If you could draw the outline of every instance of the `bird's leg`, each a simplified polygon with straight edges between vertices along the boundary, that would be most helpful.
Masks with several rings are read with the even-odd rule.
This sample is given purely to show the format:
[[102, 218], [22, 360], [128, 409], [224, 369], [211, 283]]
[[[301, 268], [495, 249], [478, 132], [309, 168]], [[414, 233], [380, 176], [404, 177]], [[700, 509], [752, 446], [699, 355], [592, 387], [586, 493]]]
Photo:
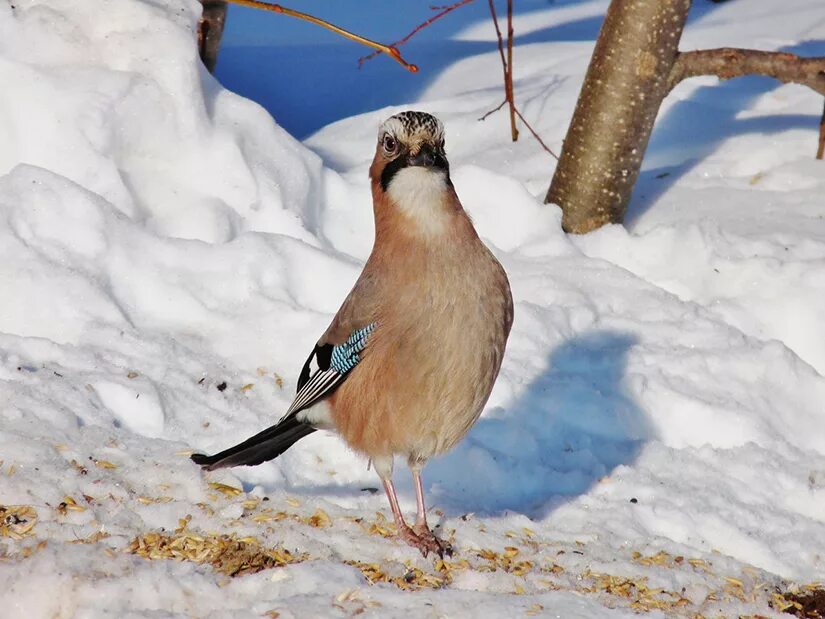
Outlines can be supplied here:
[[[422, 542], [427, 546], [428, 550], [436, 553], [443, 559], [444, 553], [452, 557], [453, 549], [449, 543], [435, 536], [428, 526], [426, 516], [426, 510], [423, 485], [421, 474], [421, 469], [423, 465], [416, 463], [411, 463], [410, 466], [415, 484], [417, 504], [417, 512], [416, 521], [412, 529]], [[425, 557], [427, 553], [422, 549]]]
[[415, 532], [407, 525], [404, 519], [399, 506], [397, 496], [392, 479], [394, 458], [391, 456], [372, 456], [371, 461], [383, 484], [393, 515], [397, 530], [398, 537], [413, 547], [419, 548], [426, 557], [426, 552], [421, 548], [419, 539]]
[[[376, 471], [381, 479], [393, 514], [399, 538], [411, 546], [418, 549], [425, 558], [431, 551], [437, 553], [442, 557], [445, 552], [451, 553], [451, 548], [433, 535], [426, 524], [426, 517], [423, 499], [423, 487], [420, 480], [420, 475], [415, 477], [418, 508], [418, 514], [415, 527], [410, 528], [404, 519], [399, 506], [396, 491], [392, 481], [393, 457], [373, 457], [372, 461]], [[424, 462], [417, 462], [411, 465], [415, 474], [419, 471]], [[423, 522], [423, 526], [418, 525]]]
[[395, 489], [391, 477], [385, 477], [381, 476], [382, 482], [391, 507], [397, 530], [398, 537], [404, 541], [409, 545], [419, 549], [425, 557], [429, 550], [422, 546], [418, 535], [406, 523], [400, 510]]
[[415, 485], [417, 504], [417, 513], [415, 525], [414, 525], [416, 529], [424, 529], [429, 530], [426, 517], [426, 510], [424, 494], [423, 483], [419, 467], [411, 467], [412, 472]]

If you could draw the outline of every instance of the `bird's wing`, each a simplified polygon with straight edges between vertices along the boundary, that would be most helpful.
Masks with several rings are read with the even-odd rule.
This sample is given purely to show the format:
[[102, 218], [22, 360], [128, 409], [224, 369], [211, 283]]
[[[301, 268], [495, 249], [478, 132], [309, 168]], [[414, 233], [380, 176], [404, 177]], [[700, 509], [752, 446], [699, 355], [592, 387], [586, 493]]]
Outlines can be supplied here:
[[297, 394], [293, 402], [283, 417], [282, 421], [302, 410], [308, 408], [330, 394], [341, 384], [360, 361], [369, 339], [377, 324], [373, 322], [362, 327], [354, 329], [346, 340], [340, 344], [324, 343], [317, 344], [307, 360], [299, 376]]

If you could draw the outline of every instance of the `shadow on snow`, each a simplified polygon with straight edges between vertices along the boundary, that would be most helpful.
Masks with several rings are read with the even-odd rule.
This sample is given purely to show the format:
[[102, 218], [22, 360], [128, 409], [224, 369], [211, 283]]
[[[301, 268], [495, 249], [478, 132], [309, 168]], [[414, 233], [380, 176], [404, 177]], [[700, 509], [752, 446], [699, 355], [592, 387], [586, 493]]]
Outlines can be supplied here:
[[592, 331], [572, 338], [550, 353], [545, 370], [534, 379], [516, 401], [504, 408], [492, 410], [476, 424], [466, 439], [451, 453], [430, 463], [425, 471], [428, 479], [437, 481], [432, 499], [451, 512], [478, 512], [492, 514], [513, 511], [540, 518], [563, 502], [582, 494], [619, 465], [632, 465], [644, 443], [653, 437], [646, 415], [633, 400], [625, 386], [627, 353], [636, 342], [635, 336], [615, 331]]
[[[413, 75], [388, 58], [374, 58], [358, 70], [357, 59], [370, 51], [318, 27], [298, 20], [231, 5], [215, 75], [226, 87], [263, 105], [284, 128], [297, 138], [303, 139], [329, 123], [364, 112], [413, 101], [447, 68], [460, 60], [483, 53], [491, 53], [491, 70], [500, 71], [496, 40], [476, 41], [454, 40], [455, 35], [473, 25], [488, 24], [492, 36], [493, 28], [486, 2], [478, 1], [462, 7], [422, 30], [402, 48], [404, 57], [420, 66], [420, 72]], [[307, 0], [301, 4], [301, 10], [316, 14], [344, 27], [378, 40], [390, 42], [405, 36], [412, 26], [434, 15], [427, 3], [411, 3], [406, 0], [362, 0], [355, 12], [350, 4]], [[568, 9], [581, 1], [519, 0], [514, 7], [516, 17], [541, 11], [547, 13], [568, 10], [569, 18], [531, 32], [515, 33], [515, 48], [528, 44], [552, 42], [595, 42], [604, 15], [578, 16]], [[691, 10], [691, 23], [700, 20], [720, 5], [710, 2], [696, 2]], [[504, 17], [504, 4], [497, 4], [500, 21]], [[490, 102], [491, 107], [499, 103], [497, 94]]]
[[[646, 212], [681, 178], [692, 170], [706, 157], [710, 155], [727, 139], [743, 134], [760, 134], [768, 136], [796, 129], [816, 130], [821, 116], [821, 108], [812, 109], [811, 115], [761, 115], [757, 117], [738, 118], [739, 113], [753, 103], [755, 99], [779, 88], [783, 84], [770, 78], [753, 76], [737, 78], [733, 81], [698, 88], [687, 98], [676, 103], [656, 123], [646, 155], [647, 161], [673, 158], [678, 164], [653, 167], [643, 167], [636, 185], [624, 223], [629, 229]], [[825, 54], [825, 41], [808, 41], [779, 50], [807, 56], [815, 56]], [[811, 142], [811, 157], [815, 153], [816, 143], [815, 138]], [[766, 139], [764, 149], [771, 149], [770, 142]]]

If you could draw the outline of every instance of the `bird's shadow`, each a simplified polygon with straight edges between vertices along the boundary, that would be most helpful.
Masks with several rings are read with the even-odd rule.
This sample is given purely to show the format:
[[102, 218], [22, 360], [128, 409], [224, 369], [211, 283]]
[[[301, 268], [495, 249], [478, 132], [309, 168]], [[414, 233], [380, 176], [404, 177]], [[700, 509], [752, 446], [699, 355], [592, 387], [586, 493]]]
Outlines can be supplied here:
[[550, 353], [545, 368], [511, 405], [491, 410], [477, 423], [468, 436], [453, 452], [430, 463], [425, 471], [431, 487], [431, 503], [437, 503], [449, 516], [475, 511], [490, 516], [516, 511], [532, 518], [541, 518], [561, 504], [585, 493], [618, 466], [633, 464], [645, 442], [654, 436], [647, 416], [634, 400], [626, 386], [626, 367], [628, 351], [638, 342], [632, 334], [609, 330], [599, 330], [575, 336]]

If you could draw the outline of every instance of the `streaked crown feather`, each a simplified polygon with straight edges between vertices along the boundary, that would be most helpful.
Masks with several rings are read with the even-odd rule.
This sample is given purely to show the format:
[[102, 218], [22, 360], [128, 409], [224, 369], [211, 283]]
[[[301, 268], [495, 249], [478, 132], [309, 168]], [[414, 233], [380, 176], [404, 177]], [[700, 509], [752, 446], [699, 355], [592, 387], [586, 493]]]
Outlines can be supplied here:
[[379, 131], [379, 141], [385, 134], [389, 134], [399, 141], [407, 144], [424, 141], [438, 145], [444, 139], [444, 130], [441, 121], [437, 118], [427, 113], [418, 111], [405, 111], [390, 117], [381, 124]]

